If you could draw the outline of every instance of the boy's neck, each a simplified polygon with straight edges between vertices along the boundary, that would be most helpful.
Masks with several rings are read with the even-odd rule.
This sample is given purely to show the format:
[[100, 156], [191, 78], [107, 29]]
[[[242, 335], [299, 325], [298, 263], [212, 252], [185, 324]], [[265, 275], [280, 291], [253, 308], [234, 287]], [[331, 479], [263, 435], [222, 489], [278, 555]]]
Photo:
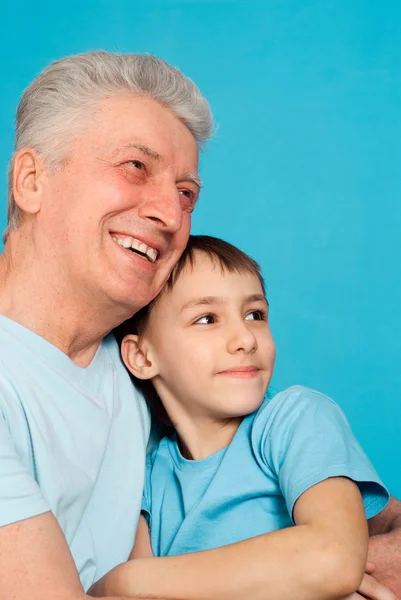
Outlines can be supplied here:
[[235, 418], [219, 421], [212, 422], [209, 420], [206, 422], [198, 419], [194, 420], [186, 418], [182, 418], [176, 427], [178, 442], [182, 455], [189, 460], [201, 460], [217, 452], [231, 443], [244, 417], [235, 417]]

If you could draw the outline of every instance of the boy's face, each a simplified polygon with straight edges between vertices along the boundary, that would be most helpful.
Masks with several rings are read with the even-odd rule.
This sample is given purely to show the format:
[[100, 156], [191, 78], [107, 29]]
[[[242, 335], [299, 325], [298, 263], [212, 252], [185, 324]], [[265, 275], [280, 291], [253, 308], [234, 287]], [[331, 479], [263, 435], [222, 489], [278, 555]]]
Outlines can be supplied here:
[[202, 253], [197, 252], [193, 269], [189, 266], [185, 267], [171, 291], [163, 292], [152, 309], [146, 331], [140, 342], [146, 360], [141, 374], [142, 378], [151, 378], [159, 395], [167, 409], [174, 407], [174, 412], [185, 412], [188, 417], [223, 419], [249, 414], [260, 406], [272, 375], [275, 358], [275, 347], [267, 320], [268, 308], [258, 277], [250, 273], [222, 272], [221, 268]]

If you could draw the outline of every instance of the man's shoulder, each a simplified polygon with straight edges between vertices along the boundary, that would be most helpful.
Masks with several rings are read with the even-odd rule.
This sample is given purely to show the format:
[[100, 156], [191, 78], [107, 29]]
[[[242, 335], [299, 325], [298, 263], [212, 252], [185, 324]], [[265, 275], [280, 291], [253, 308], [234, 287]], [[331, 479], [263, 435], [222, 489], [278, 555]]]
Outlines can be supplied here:
[[101, 345], [109, 352], [111, 356], [116, 357], [120, 357], [120, 352], [118, 344], [116, 339], [113, 333], [111, 333], [106, 336], [102, 339]]
[[16, 338], [0, 325], [0, 407], [5, 399], [14, 398], [18, 398], [18, 379], [15, 375], [16, 370], [23, 371], [24, 367], [24, 361], [21, 352], [24, 346]]
[[145, 434], [146, 440], [149, 440], [150, 430], [150, 411], [141, 391], [135, 386], [121, 358], [120, 349], [115, 337], [112, 332], [103, 339], [101, 346], [102, 350], [107, 353], [117, 378], [117, 383], [120, 393], [125, 399], [125, 401], [131, 403], [133, 400], [138, 408], [141, 421]]

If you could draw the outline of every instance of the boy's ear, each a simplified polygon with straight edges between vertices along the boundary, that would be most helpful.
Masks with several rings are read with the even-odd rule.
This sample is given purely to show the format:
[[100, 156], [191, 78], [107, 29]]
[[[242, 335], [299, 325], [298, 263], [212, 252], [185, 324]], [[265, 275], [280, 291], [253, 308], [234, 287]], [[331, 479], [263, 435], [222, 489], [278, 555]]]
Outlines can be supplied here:
[[136, 377], [143, 380], [147, 380], [152, 378], [158, 374], [157, 365], [153, 359], [150, 349], [145, 342], [139, 344], [139, 339], [137, 335], [131, 334], [124, 337], [121, 346], [121, 353], [123, 361], [130, 372]]

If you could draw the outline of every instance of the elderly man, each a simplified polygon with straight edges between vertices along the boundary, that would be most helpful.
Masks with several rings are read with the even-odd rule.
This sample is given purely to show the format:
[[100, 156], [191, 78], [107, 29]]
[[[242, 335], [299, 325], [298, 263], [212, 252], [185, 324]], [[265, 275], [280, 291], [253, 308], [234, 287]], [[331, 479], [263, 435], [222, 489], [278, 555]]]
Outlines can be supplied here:
[[[151, 56], [110, 54], [95, 52], [64, 59], [49, 66], [24, 93], [17, 114], [16, 148], [10, 165], [8, 222], [4, 252], [0, 259], [0, 449], [0, 557], [0, 600], [81, 600], [92, 583], [116, 565], [128, 559], [139, 515], [143, 481], [145, 452], [149, 431], [149, 417], [142, 399], [135, 391], [119, 359], [117, 346], [108, 332], [156, 296], [185, 246], [189, 234], [191, 215], [199, 193], [198, 149], [210, 134], [212, 122], [209, 106], [194, 84], [177, 70]], [[269, 585], [269, 570], [264, 581], [252, 581], [252, 563], [263, 558], [263, 537], [192, 557], [193, 564], [223, 582], [230, 567], [224, 598], [264, 598]], [[400, 533], [396, 528], [401, 506], [394, 500], [371, 526], [376, 535], [371, 549], [377, 572], [387, 582], [396, 577], [401, 552]], [[210, 597], [206, 577], [204, 589], [193, 590], [191, 598]], [[171, 565], [180, 568], [180, 556]], [[178, 597], [170, 585], [169, 597]]]

